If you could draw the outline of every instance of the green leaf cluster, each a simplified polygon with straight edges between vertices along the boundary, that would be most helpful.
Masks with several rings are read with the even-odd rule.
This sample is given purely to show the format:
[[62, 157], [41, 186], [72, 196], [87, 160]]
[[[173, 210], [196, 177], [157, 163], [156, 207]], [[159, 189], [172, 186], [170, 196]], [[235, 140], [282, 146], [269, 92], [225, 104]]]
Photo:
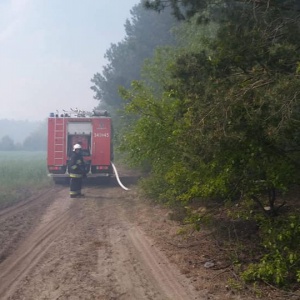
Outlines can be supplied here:
[[251, 264], [243, 274], [243, 278], [247, 281], [259, 280], [280, 286], [289, 286], [297, 282], [300, 283], [300, 254], [299, 250], [300, 238], [300, 216], [295, 216], [291, 215], [291, 216], [274, 220], [263, 220], [261, 226], [263, 245], [266, 255], [265, 253], [258, 264]]

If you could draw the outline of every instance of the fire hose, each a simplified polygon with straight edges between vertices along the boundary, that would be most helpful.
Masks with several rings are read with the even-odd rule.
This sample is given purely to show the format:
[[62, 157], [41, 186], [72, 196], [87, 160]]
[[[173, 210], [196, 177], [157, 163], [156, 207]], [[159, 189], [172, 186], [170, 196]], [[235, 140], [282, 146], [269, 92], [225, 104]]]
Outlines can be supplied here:
[[116, 168], [114, 164], [111, 162], [113, 169], [117, 179], [119, 185], [125, 190], [130, 190], [128, 188], [123, 185], [119, 178], [119, 176]]

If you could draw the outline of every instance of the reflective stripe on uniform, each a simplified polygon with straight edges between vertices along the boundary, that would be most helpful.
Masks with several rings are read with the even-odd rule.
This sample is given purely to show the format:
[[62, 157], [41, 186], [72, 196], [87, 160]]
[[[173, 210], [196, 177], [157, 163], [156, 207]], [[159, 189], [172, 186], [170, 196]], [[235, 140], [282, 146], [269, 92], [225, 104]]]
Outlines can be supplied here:
[[77, 174], [71, 173], [69, 174], [71, 178], [81, 178], [84, 176], [81, 174]]
[[70, 195], [77, 195], [82, 193], [79, 191], [70, 191]]

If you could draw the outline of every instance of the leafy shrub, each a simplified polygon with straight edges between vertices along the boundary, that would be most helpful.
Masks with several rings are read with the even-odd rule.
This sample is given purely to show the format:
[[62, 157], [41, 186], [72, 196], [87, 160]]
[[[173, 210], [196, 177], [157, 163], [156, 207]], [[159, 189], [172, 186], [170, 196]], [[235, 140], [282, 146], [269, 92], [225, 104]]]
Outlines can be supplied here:
[[292, 215], [290, 216], [281, 216], [280, 218], [271, 220], [264, 220], [261, 225], [263, 245], [265, 253], [258, 264], [251, 264], [243, 274], [243, 278], [247, 281], [261, 280], [279, 286], [287, 286], [293, 283], [300, 283], [300, 215]]

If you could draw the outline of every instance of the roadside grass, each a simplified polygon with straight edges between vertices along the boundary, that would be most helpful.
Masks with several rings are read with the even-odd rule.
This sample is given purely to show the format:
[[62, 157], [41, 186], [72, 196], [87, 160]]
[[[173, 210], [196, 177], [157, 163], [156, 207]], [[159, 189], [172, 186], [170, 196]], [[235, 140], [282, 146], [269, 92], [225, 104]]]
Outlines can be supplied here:
[[0, 208], [3, 208], [12, 205], [12, 204], [25, 199], [31, 195], [35, 191], [44, 187], [50, 186], [53, 182], [47, 177], [46, 158], [46, 152], [27, 152], [23, 151], [21, 152], [17, 151], [13, 152], [0, 151]]

